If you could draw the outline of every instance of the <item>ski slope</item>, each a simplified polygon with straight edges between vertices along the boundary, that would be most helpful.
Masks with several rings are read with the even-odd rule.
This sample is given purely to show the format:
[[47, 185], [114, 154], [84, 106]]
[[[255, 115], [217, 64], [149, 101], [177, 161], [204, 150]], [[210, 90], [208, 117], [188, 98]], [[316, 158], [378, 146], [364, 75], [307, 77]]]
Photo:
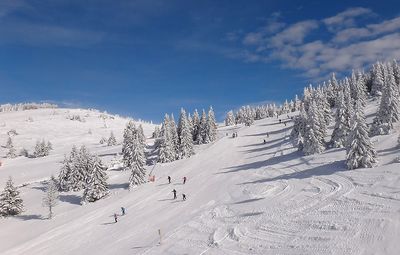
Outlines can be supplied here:
[[[73, 143], [84, 143], [107, 163], [121, 150], [120, 146], [107, 147], [99, 145], [93, 135], [100, 137], [109, 133], [111, 126], [119, 142], [125, 124], [123, 119], [110, 123], [110, 128], [103, 128], [101, 123], [92, 124], [92, 135], [83, 134], [88, 127], [67, 128], [60, 119], [50, 139], [55, 149], [48, 157], [37, 159], [2, 159], [4, 166], [0, 167], [0, 184], [2, 189], [8, 175], [12, 175], [18, 185], [25, 184], [20, 190], [25, 203], [25, 211], [22, 215], [0, 220], [0, 254], [16, 254], [398, 254], [400, 247], [400, 163], [393, 163], [400, 152], [397, 142], [398, 131], [390, 135], [372, 138], [379, 155], [379, 166], [371, 169], [346, 170], [344, 165], [345, 151], [341, 149], [331, 149], [319, 155], [303, 156], [295, 150], [288, 139], [292, 123], [279, 124], [277, 119], [270, 118], [255, 122], [251, 127], [238, 126], [219, 128], [219, 140], [212, 144], [198, 146], [193, 157], [175, 162], [147, 167], [156, 177], [156, 181], [147, 183], [130, 191], [126, 190], [129, 173], [117, 170], [108, 170], [111, 194], [107, 198], [84, 206], [80, 205], [81, 192], [62, 193], [53, 220], [46, 220], [47, 210], [40, 205], [43, 194], [43, 180], [58, 172], [62, 155], [68, 152]], [[1, 141], [5, 141], [4, 134], [12, 124], [23, 130], [15, 115], [26, 113], [0, 113], [0, 124], [7, 121], [7, 127], [1, 127]], [[120, 206], [127, 208], [127, 215], [119, 217], [118, 223], [114, 223], [113, 214], [120, 213]], [[370, 102], [366, 115], [371, 119], [376, 108], [376, 102]], [[82, 135], [69, 137], [64, 129], [81, 131]], [[178, 190], [178, 200], [173, 200], [172, 189]], [[151, 125], [145, 127], [145, 134], [150, 135]], [[238, 132], [239, 138], [231, 138], [232, 132]], [[181, 193], [186, 193], [187, 200], [182, 202]], [[26, 128], [26, 136], [36, 136]], [[188, 178], [187, 183], [182, 185], [183, 175]], [[172, 184], [166, 182], [169, 174], [172, 178]], [[158, 229], [163, 237], [159, 245]], [[43, 116], [43, 126], [50, 126]], [[61, 134], [59, 143], [56, 134]]]

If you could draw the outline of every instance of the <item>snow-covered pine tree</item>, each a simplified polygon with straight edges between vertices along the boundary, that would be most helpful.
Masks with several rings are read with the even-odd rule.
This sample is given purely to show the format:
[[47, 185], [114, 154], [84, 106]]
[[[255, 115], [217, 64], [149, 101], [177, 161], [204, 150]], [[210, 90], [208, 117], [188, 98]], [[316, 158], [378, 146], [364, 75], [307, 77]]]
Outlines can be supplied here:
[[107, 142], [107, 146], [113, 146], [117, 145], [117, 142], [113, 132], [111, 130], [109, 138]]
[[93, 156], [92, 156], [84, 145], [82, 145], [77, 155], [73, 157], [72, 165], [71, 170], [72, 189], [73, 191], [77, 191], [81, 190], [85, 187], [86, 181], [89, 175], [91, 165], [93, 160]]
[[299, 100], [298, 96], [296, 93], [294, 102], [295, 110], [295, 111], [299, 111], [302, 106], [302, 104], [301, 100]]
[[307, 116], [307, 115], [302, 106], [300, 106], [300, 114], [294, 118], [294, 122], [292, 130], [290, 136], [292, 142], [294, 146], [298, 147], [298, 151], [302, 151], [304, 146], [304, 137], [306, 132]]
[[175, 160], [173, 152], [173, 146], [172, 142], [170, 129], [170, 125], [169, 121], [170, 121], [168, 114], [165, 114], [164, 120], [162, 126], [161, 133], [161, 137], [159, 141], [159, 143], [158, 162], [163, 163], [170, 162]]
[[319, 110], [317, 105], [315, 101], [311, 101], [309, 107], [307, 118], [307, 123], [304, 136], [303, 151], [306, 155], [308, 155], [320, 153], [325, 150], [324, 137], [323, 122], [325, 121], [321, 118]]
[[336, 106], [335, 125], [332, 135], [331, 142], [334, 148], [341, 148], [346, 147], [346, 143], [348, 138], [348, 136], [350, 129], [349, 123], [350, 119], [350, 116], [348, 116], [349, 112], [347, 109], [347, 105], [345, 101], [344, 92], [342, 91], [341, 90], [337, 96], [338, 98], [336, 102]]
[[326, 95], [320, 87], [318, 87], [318, 88], [316, 91], [316, 97], [318, 108], [320, 111], [324, 120], [325, 129], [326, 131], [326, 127], [328, 127], [332, 118], [331, 116], [331, 112], [330, 105], [327, 99]]
[[96, 156], [91, 160], [92, 164], [90, 167], [90, 171], [86, 179], [86, 183], [84, 191], [81, 202], [82, 205], [88, 202], [94, 202], [108, 195], [109, 191], [107, 181], [107, 172], [106, 174], [107, 167], [103, 165], [100, 159]]
[[7, 142], [7, 145], [8, 151], [6, 155], [7, 158], [13, 158], [17, 157], [16, 153], [16, 149], [15, 149], [12, 141], [10, 137], [9, 138]]
[[138, 128], [137, 129], [139, 140], [142, 146], [145, 147], [146, 141], [146, 137], [145, 137], [143, 128], [142, 124], [139, 124]]
[[173, 160], [179, 159], [179, 139], [177, 130], [177, 126], [173, 114], [171, 114], [170, 117], [170, 123], [169, 121], [170, 126], [169, 130], [170, 132], [170, 136], [172, 143], [172, 154]]
[[400, 67], [395, 59], [391, 62], [391, 67], [393, 71], [393, 77], [394, 75], [395, 82], [398, 86], [398, 87], [400, 91]]
[[193, 120], [190, 113], [188, 113], [188, 115], [187, 119], [190, 132], [192, 135], [192, 142], [193, 140], [193, 135], [194, 129], [193, 124]]
[[57, 205], [59, 196], [57, 182], [53, 175], [50, 179], [46, 185], [45, 194], [42, 200], [42, 202], [43, 206], [48, 208], [49, 210], [49, 214], [48, 218], [51, 219], [53, 216], [53, 208]]
[[64, 158], [60, 172], [58, 178], [59, 187], [60, 191], [66, 191], [66, 192], [71, 190], [73, 186], [72, 181], [73, 183], [72, 176], [72, 168], [71, 170], [72, 165], [72, 161], [71, 157], [72, 156], [68, 157], [65, 155], [64, 154]]
[[0, 195], [0, 215], [5, 217], [10, 216], [12, 216], [20, 214], [23, 210], [23, 201], [20, 197], [18, 189], [14, 185], [11, 177], [10, 176], [3, 191]]
[[199, 131], [200, 127], [200, 119], [199, 114], [197, 110], [196, 108], [193, 114], [193, 120], [192, 118], [193, 127], [193, 134], [192, 132], [193, 137], [193, 141], [195, 141], [198, 145], [199, 143], [199, 141], [197, 141]]
[[377, 155], [375, 151], [368, 135], [366, 123], [364, 114], [363, 109], [362, 102], [356, 100], [355, 104], [354, 111], [350, 133], [348, 137], [346, 162], [348, 169], [365, 168], [369, 168], [373, 166], [377, 161]]
[[216, 140], [217, 138], [217, 125], [215, 117], [215, 114], [211, 105], [208, 113], [207, 124], [207, 132], [210, 142], [212, 142]]
[[225, 123], [226, 126], [230, 126], [235, 125], [235, 120], [234, 115], [232, 110], [231, 110], [226, 114]]
[[199, 128], [197, 136], [196, 141], [198, 144], [205, 144], [210, 142], [207, 131], [207, 119], [206, 114], [204, 108], [202, 111], [202, 115], [200, 121]]
[[180, 158], [187, 158], [193, 155], [194, 154], [193, 145], [192, 135], [190, 131], [190, 127], [188, 119], [187, 119], [185, 110], [182, 108], [181, 110], [179, 124], [180, 135], [179, 140], [180, 148], [179, 152], [180, 154]]
[[125, 167], [127, 167], [131, 172], [131, 174], [129, 180], [129, 187], [130, 189], [135, 186], [139, 185], [146, 182], [146, 174], [144, 166], [146, 161], [145, 157], [144, 156], [144, 149], [139, 137], [138, 132], [135, 132], [132, 137], [132, 142], [131, 151], [129, 154], [129, 158], [126, 159], [126, 163]]
[[400, 117], [400, 102], [398, 85], [396, 84], [392, 68], [389, 66], [385, 75], [385, 82], [383, 88], [380, 104], [377, 114], [376, 118], [374, 119], [373, 124], [371, 129], [371, 133], [375, 135], [388, 134], [393, 127], [393, 123], [397, 122]]
[[39, 141], [39, 139], [36, 143], [33, 154], [34, 157], [43, 157], [49, 155], [50, 149], [51, 148], [48, 148], [46, 143], [44, 139], [41, 140], [43, 141]]
[[377, 95], [381, 95], [384, 84], [384, 70], [383, 65], [379, 62], [377, 62], [377, 63], [373, 65], [371, 72], [372, 81], [371, 94], [371, 95], [375, 96]]
[[156, 126], [152, 134], [152, 138], [159, 138], [160, 136], [160, 130], [159, 126]]

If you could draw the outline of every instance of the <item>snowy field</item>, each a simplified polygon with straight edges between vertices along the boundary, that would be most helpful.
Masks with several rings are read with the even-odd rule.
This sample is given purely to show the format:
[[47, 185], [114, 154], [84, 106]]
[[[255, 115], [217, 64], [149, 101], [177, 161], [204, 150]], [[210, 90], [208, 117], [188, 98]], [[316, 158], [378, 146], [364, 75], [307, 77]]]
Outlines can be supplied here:
[[[82, 192], [60, 193], [60, 203], [54, 208], [55, 218], [47, 220], [47, 209], [41, 205], [44, 187], [43, 181], [53, 174], [57, 175], [64, 155], [69, 152], [73, 144], [86, 144], [91, 152], [98, 154], [107, 165], [122, 150], [120, 145], [109, 147], [98, 144], [101, 137], [108, 137], [112, 129], [118, 142], [122, 142], [122, 132], [127, 120], [119, 117], [102, 119], [99, 112], [80, 110], [54, 109], [44, 109], [20, 112], [0, 113], [0, 143], [5, 144], [8, 130], [14, 128], [20, 134], [14, 137], [14, 145], [18, 151], [24, 146], [31, 152], [36, 140], [44, 138], [52, 142], [54, 149], [49, 156], [42, 158], [31, 158], [1, 159], [4, 165], [0, 167], [0, 190], [9, 176], [13, 176], [15, 184], [19, 185], [26, 211], [19, 216], [0, 219], [0, 254], [22, 254], [231, 254], [400, 254], [400, 164], [393, 161], [400, 155], [400, 150], [397, 146], [398, 126], [392, 135], [371, 138], [379, 154], [379, 166], [371, 169], [346, 170], [344, 160], [346, 152], [342, 149], [330, 149], [319, 155], [303, 156], [294, 149], [289, 140], [291, 121], [285, 126], [270, 118], [258, 121], [250, 127], [241, 126], [220, 128], [218, 142], [196, 147], [196, 155], [188, 159], [147, 167], [156, 177], [156, 181], [144, 184], [130, 191], [126, 189], [130, 173], [117, 170], [108, 170], [111, 194], [107, 198], [82, 206], [80, 202]], [[370, 123], [376, 110], [376, 102], [371, 102], [365, 112]], [[119, 223], [114, 223], [113, 214], [120, 213], [120, 206], [127, 208], [127, 215], [119, 217]], [[85, 117], [85, 122], [73, 121], [65, 118], [75, 113]], [[155, 125], [144, 124], [145, 135], [149, 137]], [[178, 200], [172, 200], [172, 189], [178, 190]], [[0, 157], [5, 156], [6, 148], [0, 148]], [[233, 131], [238, 131], [239, 138], [230, 137]], [[187, 201], [181, 201], [181, 193], [187, 194]], [[189, 180], [183, 186], [182, 179], [185, 175]], [[172, 178], [172, 184], [166, 182], [169, 174]], [[161, 245], [159, 238], [158, 229], [162, 236]]]

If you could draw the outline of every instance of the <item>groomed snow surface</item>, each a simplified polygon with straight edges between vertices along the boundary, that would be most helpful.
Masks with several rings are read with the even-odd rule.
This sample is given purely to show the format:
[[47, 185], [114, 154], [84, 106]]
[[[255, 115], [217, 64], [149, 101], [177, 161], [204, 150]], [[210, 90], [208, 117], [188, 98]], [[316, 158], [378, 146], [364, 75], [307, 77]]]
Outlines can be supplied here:
[[[15, 128], [19, 134], [13, 138], [17, 153], [23, 145], [31, 152], [37, 139], [45, 138], [53, 143], [54, 150], [45, 158], [31, 158], [1, 159], [4, 165], [0, 167], [0, 189], [3, 189], [8, 176], [13, 176], [15, 184], [19, 185], [26, 211], [20, 216], [0, 219], [0, 254], [16, 254], [188, 254], [400, 254], [400, 164], [393, 161], [400, 153], [397, 143], [398, 129], [393, 134], [371, 138], [379, 154], [379, 167], [370, 169], [345, 170], [345, 149], [330, 149], [319, 155], [303, 156], [295, 150], [288, 139], [292, 123], [288, 122], [286, 126], [271, 118], [258, 121], [251, 127], [237, 126], [219, 128], [219, 139], [215, 143], [196, 147], [196, 155], [188, 159], [147, 167], [156, 177], [156, 182], [149, 182], [128, 192], [127, 184], [130, 173], [115, 169], [108, 172], [111, 193], [108, 197], [94, 203], [80, 205], [81, 192], [60, 193], [60, 203], [54, 209], [55, 217], [47, 220], [47, 210], [41, 203], [44, 192], [44, 180], [58, 173], [64, 153], [68, 153], [73, 145], [85, 144], [107, 164], [122, 150], [120, 145], [109, 147], [98, 143], [102, 136], [108, 137], [112, 129], [119, 143], [122, 138], [122, 132], [127, 120], [122, 118], [106, 119], [107, 128], [97, 112], [80, 110], [44, 109], [0, 114], [0, 142], [5, 146], [8, 130]], [[76, 113], [82, 115], [88, 115], [85, 122], [67, 120], [66, 115]], [[371, 102], [366, 114], [370, 123], [376, 108], [376, 102]], [[119, 217], [118, 223], [114, 223], [113, 213], [121, 214], [120, 206], [126, 207], [127, 215]], [[144, 124], [145, 133], [148, 137], [155, 126]], [[178, 190], [178, 200], [173, 200], [172, 189]], [[182, 179], [185, 175], [189, 180], [183, 186]], [[232, 132], [238, 132], [238, 138], [231, 138]], [[6, 149], [1, 148], [0, 155], [6, 155]], [[166, 182], [169, 174], [172, 178], [172, 184]], [[182, 201], [182, 193], [186, 194], [188, 200]], [[30, 116], [34, 122], [26, 121]], [[162, 237], [160, 245], [159, 231]]]

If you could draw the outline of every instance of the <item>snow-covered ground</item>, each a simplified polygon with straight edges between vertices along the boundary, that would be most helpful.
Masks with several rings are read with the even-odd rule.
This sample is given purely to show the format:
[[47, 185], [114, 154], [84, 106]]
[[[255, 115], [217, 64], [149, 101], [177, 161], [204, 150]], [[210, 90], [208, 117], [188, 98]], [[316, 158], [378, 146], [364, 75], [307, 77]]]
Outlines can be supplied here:
[[[68, 152], [73, 144], [85, 144], [107, 163], [121, 150], [120, 146], [108, 147], [99, 145], [98, 140], [113, 130], [119, 142], [126, 120], [121, 118], [106, 119], [108, 128], [104, 128], [102, 119], [90, 111], [85, 123], [65, 119], [66, 109], [48, 110], [7, 113], [0, 113], [0, 142], [5, 145], [7, 131], [13, 127], [20, 134], [14, 137], [14, 145], [18, 148], [22, 145], [31, 150], [36, 140], [43, 137], [53, 143], [54, 149], [48, 157], [33, 159], [24, 158], [2, 159], [4, 165], [0, 167], [0, 186], [2, 190], [9, 174], [13, 176], [17, 185], [27, 184], [20, 189], [25, 205], [25, 211], [22, 215], [0, 220], [0, 254], [237, 254], [400, 254], [400, 163], [392, 163], [400, 153], [397, 143], [398, 130], [391, 135], [374, 137], [373, 141], [379, 155], [379, 166], [371, 169], [346, 170], [344, 162], [345, 154], [344, 149], [331, 149], [319, 155], [303, 156], [295, 150], [288, 139], [292, 123], [279, 124], [277, 119], [266, 119], [258, 121], [251, 127], [238, 126], [220, 128], [218, 142], [196, 148], [196, 155], [188, 159], [147, 167], [156, 177], [156, 181], [144, 184], [130, 191], [126, 190], [129, 173], [116, 170], [108, 171], [111, 193], [109, 197], [85, 206], [80, 205], [81, 192], [61, 193], [59, 205], [54, 209], [55, 217], [51, 220], [46, 220], [47, 210], [41, 204], [44, 186], [40, 181], [58, 172], [63, 154]], [[119, 223], [114, 223], [113, 213], [120, 213], [121, 205], [127, 209], [127, 215], [119, 217]], [[369, 104], [367, 115], [370, 121], [376, 107], [375, 102]], [[153, 125], [145, 125], [145, 135], [150, 135]], [[178, 200], [172, 200], [172, 188], [178, 191]], [[233, 131], [238, 131], [239, 138], [230, 137]], [[181, 201], [181, 193], [186, 193], [187, 201]], [[158, 230], [161, 230], [162, 240], [159, 246]], [[183, 186], [182, 179], [185, 175], [189, 180]], [[172, 184], [166, 182], [169, 174], [172, 178]], [[31, 115], [35, 122], [26, 122]], [[0, 155], [5, 155], [6, 150], [2, 149]], [[87, 134], [90, 127], [92, 134]]]

